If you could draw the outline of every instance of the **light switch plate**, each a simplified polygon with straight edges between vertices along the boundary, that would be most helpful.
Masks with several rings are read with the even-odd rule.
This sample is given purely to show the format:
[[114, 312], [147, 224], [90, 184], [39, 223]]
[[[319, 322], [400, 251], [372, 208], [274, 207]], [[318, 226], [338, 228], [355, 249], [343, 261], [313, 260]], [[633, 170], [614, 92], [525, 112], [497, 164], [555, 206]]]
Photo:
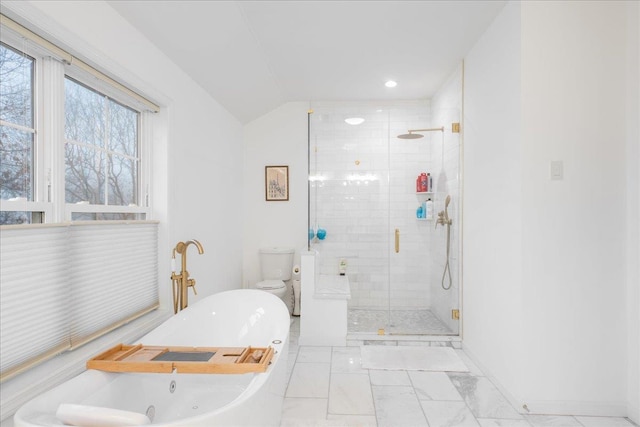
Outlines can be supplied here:
[[563, 162], [561, 161], [551, 161], [550, 164], [550, 179], [553, 180], [563, 180]]

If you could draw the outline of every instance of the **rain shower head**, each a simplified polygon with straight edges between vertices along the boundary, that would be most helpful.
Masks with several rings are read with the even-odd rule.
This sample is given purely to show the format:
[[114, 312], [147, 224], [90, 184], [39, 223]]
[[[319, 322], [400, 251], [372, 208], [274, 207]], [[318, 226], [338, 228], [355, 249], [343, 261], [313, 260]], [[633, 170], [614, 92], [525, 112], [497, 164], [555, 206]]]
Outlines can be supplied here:
[[424, 135], [420, 134], [415, 134], [410, 131], [409, 132], [409, 133], [396, 136], [398, 137], [396, 138], [403, 139], [418, 139], [424, 137]]
[[416, 132], [420, 132], [439, 131], [444, 132], [444, 126], [439, 128], [420, 129], [408, 130], [408, 134], [402, 134], [397, 136], [397, 138], [402, 139], [418, 139], [424, 137], [424, 135], [417, 133], [419, 134], [413, 133]]

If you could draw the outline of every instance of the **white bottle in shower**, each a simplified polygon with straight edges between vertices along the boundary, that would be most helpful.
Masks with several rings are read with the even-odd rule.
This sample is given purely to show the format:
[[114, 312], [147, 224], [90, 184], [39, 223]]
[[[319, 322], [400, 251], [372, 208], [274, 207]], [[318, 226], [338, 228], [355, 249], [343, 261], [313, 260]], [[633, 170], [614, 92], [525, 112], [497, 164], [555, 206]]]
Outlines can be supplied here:
[[340, 276], [344, 276], [346, 274], [347, 266], [347, 261], [345, 258], [341, 258], [339, 264], [339, 274]]
[[425, 210], [426, 210], [425, 214], [425, 218], [429, 219], [433, 219], [433, 202], [430, 197], [425, 203]]

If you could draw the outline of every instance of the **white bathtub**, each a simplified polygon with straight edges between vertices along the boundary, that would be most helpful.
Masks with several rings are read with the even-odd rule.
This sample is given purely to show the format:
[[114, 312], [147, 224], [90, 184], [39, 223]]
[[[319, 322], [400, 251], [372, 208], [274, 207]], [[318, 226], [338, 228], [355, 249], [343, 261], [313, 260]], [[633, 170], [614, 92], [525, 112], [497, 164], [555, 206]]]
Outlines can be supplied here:
[[243, 289], [224, 292], [207, 297], [177, 314], [143, 337], [137, 342], [148, 345], [215, 347], [239, 347], [243, 346], [262, 347], [272, 346], [276, 352], [266, 373], [234, 374], [181, 374], [113, 373], [89, 370], [30, 401], [18, 410], [14, 417], [15, 426], [39, 426], [64, 425], [55, 415], [61, 404], [66, 409], [73, 404], [79, 411], [94, 410], [86, 425], [97, 425], [101, 422], [114, 425], [127, 425], [116, 417], [136, 423], [135, 418], [149, 414], [152, 426], [279, 426], [286, 383], [286, 379], [290, 318], [286, 305], [276, 296], [257, 290]]

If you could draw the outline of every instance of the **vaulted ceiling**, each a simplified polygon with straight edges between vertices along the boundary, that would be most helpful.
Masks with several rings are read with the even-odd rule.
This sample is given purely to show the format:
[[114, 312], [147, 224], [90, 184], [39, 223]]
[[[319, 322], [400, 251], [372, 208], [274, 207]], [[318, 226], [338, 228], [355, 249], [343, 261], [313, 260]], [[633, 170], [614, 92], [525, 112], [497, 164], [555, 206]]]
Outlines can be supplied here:
[[[164, 1], [157, 0], [118, 1], [108, 1], [112, 7], [147, 37], [240, 121], [246, 123], [288, 101], [351, 101], [429, 99], [455, 69], [505, 4], [501, 1]], [[397, 81], [397, 88], [386, 88], [384, 84], [389, 79]]]

